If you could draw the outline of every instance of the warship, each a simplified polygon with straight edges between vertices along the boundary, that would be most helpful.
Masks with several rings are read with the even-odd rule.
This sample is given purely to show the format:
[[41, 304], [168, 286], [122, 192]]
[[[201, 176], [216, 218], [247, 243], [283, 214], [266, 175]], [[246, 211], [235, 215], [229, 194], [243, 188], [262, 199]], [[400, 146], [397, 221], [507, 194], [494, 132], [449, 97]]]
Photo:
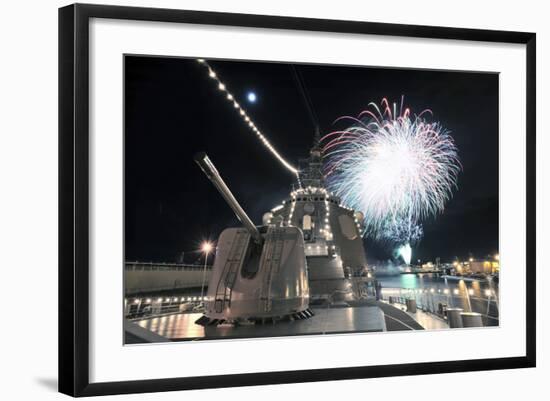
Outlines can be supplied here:
[[[127, 343], [192, 340], [265, 337], [406, 330], [445, 329], [451, 327], [475, 327], [483, 325], [481, 313], [475, 313], [476, 322], [461, 322], [472, 308], [467, 290], [455, 288], [456, 303], [463, 308], [449, 308], [449, 312], [461, 316], [455, 321], [448, 318], [449, 288], [423, 288], [419, 289], [383, 288], [376, 278], [376, 270], [368, 265], [363, 239], [363, 214], [344, 205], [339, 197], [327, 189], [322, 171], [322, 152], [317, 134], [308, 157], [301, 161], [296, 184], [279, 204], [263, 214], [261, 225], [256, 225], [245, 212], [206, 153], [196, 154], [195, 161], [236, 215], [242, 225], [224, 229], [217, 239], [213, 265], [208, 270], [202, 270], [203, 278], [208, 276], [207, 295], [178, 297], [162, 295], [156, 300], [150, 295], [127, 303], [129, 310], [136, 311], [125, 326]], [[201, 270], [188, 266], [156, 266], [141, 266], [135, 263], [128, 265], [126, 281], [140, 287], [138, 277], [152, 272], [160, 280], [161, 273], [166, 276], [166, 284], [177, 283], [180, 290], [192, 291], [196, 288]], [[148, 307], [153, 308], [152, 314], [138, 313]]]
[[326, 188], [322, 171], [322, 153], [318, 134], [307, 159], [301, 160], [298, 188], [292, 190], [287, 198], [280, 204], [264, 214], [261, 227], [254, 225], [227, 186], [212, 162], [205, 153], [198, 153], [194, 159], [240, 220], [242, 227], [226, 228], [220, 235], [217, 242], [216, 255], [204, 303], [204, 315], [195, 322], [202, 325], [239, 324], [250, 322], [275, 322], [310, 318], [314, 315], [309, 305], [335, 304], [354, 301], [366, 300], [374, 296], [374, 277], [368, 267], [362, 237], [362, 213], [351, 209], [342, 204], [339, 198]]
[[[125, 327], [127, 342], [157, 342], [159, 338], [148, 338], [150, 333], [172, 341], [203, 339], [264, 337], [337, 333], [435, 329], [449, 328], [446, 312], [449, 288], [386, 288], [375, 278], [376, 269], [367, 265], [367, 255], [363, 241], [365, 218], [364, 214], [345, 205], [337, 194], [331, 193], [325, 181], [319, 123], [299, 71], [293, 68], [295, 78], [315, 130], [313, 144], [307, 157], [299, 161], [298, 169], [288, 164], [271, 146], [207, 62], [199, 58], [198, 63], [207, 67], [209, 74], [246, 123], [272, 154], [297, 176], [295, 182], [291, 183], [288, 196], [262, 216], [261, 224], [256, 225], [245, 212], [206, 153], [195, 154], [195, 161], [236, 215], [242, 225], [224, 229], [217, 239], [213, 266], [199, 270], [195, 266], [131, 263], [126, 266], [125, 287], [127, 296], [133, 296], [133, 301], [125, 299], [125, 311], [128, 321]], [[468, 291], [454, 288], [469, 301], [464, 308], [472, 310]], [[200, 298], [194, 291], [201, 287]], [[207, 282], [206, 296], [202, 290]]]

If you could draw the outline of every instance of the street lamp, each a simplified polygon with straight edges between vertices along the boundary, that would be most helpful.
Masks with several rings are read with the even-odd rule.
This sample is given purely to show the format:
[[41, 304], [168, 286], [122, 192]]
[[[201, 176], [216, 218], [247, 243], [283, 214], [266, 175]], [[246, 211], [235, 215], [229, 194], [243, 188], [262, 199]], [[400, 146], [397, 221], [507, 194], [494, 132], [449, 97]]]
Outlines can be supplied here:
[[204, 251], [205, 255], [205, 261], [204, 265], [202, 281], [201, 292], [201, 301], [203, 300], [204, 290], [206, 271], [208, 256], [208, 254], [212, 251], [213, 247], [212, 243], [206, 241], [202, 243], [201, 249], [203, 253]]

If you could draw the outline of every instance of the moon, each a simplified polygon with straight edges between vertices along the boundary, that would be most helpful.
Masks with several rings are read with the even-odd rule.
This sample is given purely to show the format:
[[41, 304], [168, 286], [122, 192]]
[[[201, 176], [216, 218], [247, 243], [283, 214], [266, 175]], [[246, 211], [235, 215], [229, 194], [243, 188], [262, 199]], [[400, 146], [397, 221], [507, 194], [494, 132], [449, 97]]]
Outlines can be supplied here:
[[248, 92], [247, 96], [247, 100], [251, 103], [255, 103], [257, 99], [257, 97], [255, 93], [253, 92]]

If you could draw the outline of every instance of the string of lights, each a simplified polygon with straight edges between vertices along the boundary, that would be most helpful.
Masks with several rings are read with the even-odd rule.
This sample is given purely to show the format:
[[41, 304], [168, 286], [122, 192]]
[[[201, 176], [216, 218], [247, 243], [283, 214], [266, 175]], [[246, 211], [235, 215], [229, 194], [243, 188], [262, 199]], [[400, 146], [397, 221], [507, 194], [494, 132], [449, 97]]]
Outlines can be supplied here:
[[226, 95], [226, 99], [231, 103], [236, 111], [240, 116], [245, 124], [255, 133], [257, 137], [274, 157], [289, 171], [296, 175], [299, 184], [299, 170], [282, 157], [282, 156], [257, 127], [245, 110], [237, 101], [234, 95], [230, 92], [214, 70], [205, 59], [197, 59], [198, 63], [204, 66], [208, 71], [208, 76], [217, 83], [218, 90]]

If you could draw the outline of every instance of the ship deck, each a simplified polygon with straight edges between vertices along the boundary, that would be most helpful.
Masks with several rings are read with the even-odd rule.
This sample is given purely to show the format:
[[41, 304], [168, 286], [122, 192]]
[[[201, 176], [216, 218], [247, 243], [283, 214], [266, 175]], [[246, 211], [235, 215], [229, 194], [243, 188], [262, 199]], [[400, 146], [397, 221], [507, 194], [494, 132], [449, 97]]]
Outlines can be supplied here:
[[[386, 322], [384, 314], [380, 308], [375, 306], [358, 306], [352, 307], [310, 308], [316, 314], [310, 319], [263, 324], [235, 325], [224, 324], [217, 326], [208, 326], [204, 327], [194, 323], [203, 315], [199, 313], [181, 313], [137, 320], [133, 323], [145, 329], [174, 341], [234, 338], [269, 337], [305, 335], [351, 333], [352, 332], [377, 332], [386, 331]], [[135, 340], [126, 342], [140, 342]]]
[[[446, 322], [430, 314], [419, 310], [414, 314], [403, 310], [397, 305], [391, 305], [384, 302], [372, 300], [361, 304], [325, 307], [319, 306], [311, 308], [315, 315], [310, 319], [263, 324], [235, 325], [224, 324], [217, 326], [208, 326], [204, 327], [194, 323], [203, 315], [199, 313], [180, 313], [134, 320], [133, 323], [143, 329], [172, 341], [179, 341], [242, 338], [267, 337], [348, 333], [435, 329], [443, 329], [448, 328]], [[127, 336], [127, 343], [147, 342], [147, 340], [140, 341], [133, 336]]]

